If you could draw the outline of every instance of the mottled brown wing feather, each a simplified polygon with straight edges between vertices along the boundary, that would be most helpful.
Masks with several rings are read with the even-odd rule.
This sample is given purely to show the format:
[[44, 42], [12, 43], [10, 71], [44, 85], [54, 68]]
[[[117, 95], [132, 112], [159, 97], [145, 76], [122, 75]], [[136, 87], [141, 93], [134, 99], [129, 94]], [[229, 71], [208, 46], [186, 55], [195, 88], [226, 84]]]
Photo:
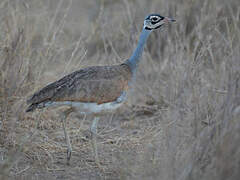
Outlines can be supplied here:
[[38, 104], [42, 102], [53, 101], [67, 101], [90, 102], [95, 102], [99, 104], [116, 100], [120, 96], [123, 91], [127, 90], [128, 86], [128, 83], [131, 78], [131, 72], [129, 67], [125, 63], [120, 65], [108, 66], [99, 66], [89, 67], [72, 73], [55, 82], [48, 85], [39, 91], [34, 94], [27, 102], [29, 104]]

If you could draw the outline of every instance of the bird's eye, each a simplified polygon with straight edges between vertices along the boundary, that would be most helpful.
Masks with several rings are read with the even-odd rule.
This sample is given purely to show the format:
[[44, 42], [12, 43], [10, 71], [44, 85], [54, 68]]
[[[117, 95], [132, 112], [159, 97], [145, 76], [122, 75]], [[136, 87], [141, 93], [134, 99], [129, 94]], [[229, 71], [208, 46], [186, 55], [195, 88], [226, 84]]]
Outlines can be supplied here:
[[158, 19], [157, 17], [154, 17], [150, 20], [155, 21], [159, 20]]

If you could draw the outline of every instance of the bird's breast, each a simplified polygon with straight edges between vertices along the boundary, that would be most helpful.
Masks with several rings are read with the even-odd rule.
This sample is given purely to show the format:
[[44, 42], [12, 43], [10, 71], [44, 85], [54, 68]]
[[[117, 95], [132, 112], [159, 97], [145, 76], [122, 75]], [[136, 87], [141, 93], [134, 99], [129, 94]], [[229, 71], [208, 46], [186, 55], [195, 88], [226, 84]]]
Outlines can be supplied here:
[[89, 102], [91, 103], [83, 102], [65, 101], [58, 101], [54, 102], [49, 102], [45, 103], [45, 107], [56, 106], [56, 107], [63, 106], [70, 106], [74, 108], [77, 112], [87, 114], [98, 114], [114, 112], [114, 111], [123, 105], [124, 101], [118, 102], [117, 101], [104, 103], [100, 104]]

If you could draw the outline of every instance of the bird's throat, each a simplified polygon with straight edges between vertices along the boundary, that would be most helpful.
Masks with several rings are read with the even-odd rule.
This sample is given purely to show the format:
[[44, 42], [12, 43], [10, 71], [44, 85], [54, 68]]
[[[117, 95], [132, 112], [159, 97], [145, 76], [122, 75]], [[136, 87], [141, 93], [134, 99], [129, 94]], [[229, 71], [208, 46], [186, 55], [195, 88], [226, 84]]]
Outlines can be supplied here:
[[142, 53], [144, 49], [144, 46], [147, 40], [149, 35], [151, 32], [151, 30], [146, 30], [144, 27], [142, 31], [143, 32], [141, 32], [138, 44], [132, 55], [127, 62], [127, 63], [130, 67], [132, 72], [134, 72], [135, 74], [136, 69], [141, 58]]

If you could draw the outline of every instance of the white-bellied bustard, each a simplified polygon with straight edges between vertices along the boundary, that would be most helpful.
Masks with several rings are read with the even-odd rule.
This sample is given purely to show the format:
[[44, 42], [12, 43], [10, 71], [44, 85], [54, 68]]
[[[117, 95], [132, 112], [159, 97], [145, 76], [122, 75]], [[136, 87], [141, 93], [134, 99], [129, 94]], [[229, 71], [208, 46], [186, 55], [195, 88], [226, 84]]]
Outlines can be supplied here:
[[[67, 105], [71, 108], [63, 112], [62, 120], [63, 128], [67, 145], [67, 164], [70, 161], [72, 149], [69, 137], [66, 128], [66, 120], [69, 114], [74, 111], [77, 112], [83, 112], [87, 114], [92, 114], [96, 115], [91, 127], [91, 131], [95, 140], [96, 140], [97, 123], [99, 118], [97, 115], [101, 113], [111, 112], [121, 106], [127, 98], [126, 93], [132, 80], [135, 75], [137, 66], [144, 48], [144, 45], [150, 33], [155, 29], [159, 28], [166, 23], [175, 21], [173, 19], [156, 14], [150, 14], [145, 18], [143, 27], [137, 47], [130, 58], [123, 63], [118, 65], [106, 66], [94, 66], [78, 70], [66, 76], [59, 80], [48, 85], [37, 92], [26, 102], [31, 105], [27, 108], [26, 112], [34, 111], [34, 110], [46, 107]], [[96, 162], [99, 162], [96, 148], [96, 143], [93, 143]]]

